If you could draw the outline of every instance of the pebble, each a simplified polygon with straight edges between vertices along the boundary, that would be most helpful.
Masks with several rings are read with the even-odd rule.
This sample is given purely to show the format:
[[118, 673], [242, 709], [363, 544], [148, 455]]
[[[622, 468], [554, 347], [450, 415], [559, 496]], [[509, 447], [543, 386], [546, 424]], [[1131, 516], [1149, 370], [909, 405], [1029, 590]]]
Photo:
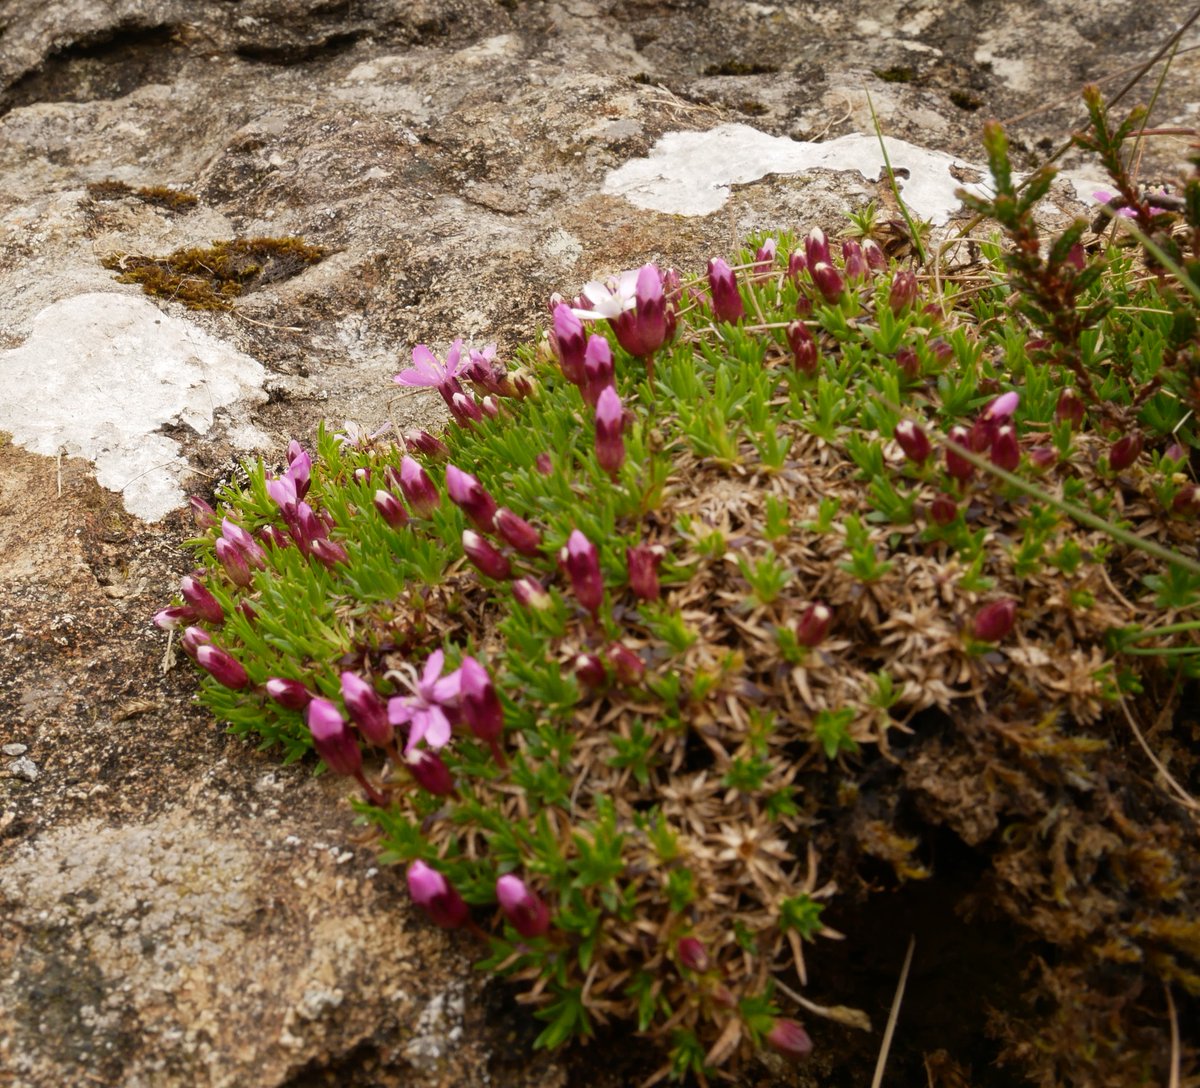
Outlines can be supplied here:
[[8, 769], [13, 776], [24, 779], [29, 782], [35, 782], [39, 775], [39, 772], [36, 764], [30, 759], [26, 757], [22, 757], [15, 760], [10, 764]]
[[28, 750], [26, 745], [19, 743], [8, 743], [0, 747], [0, 752], [8, 756], [18, 756], [22, 755]]

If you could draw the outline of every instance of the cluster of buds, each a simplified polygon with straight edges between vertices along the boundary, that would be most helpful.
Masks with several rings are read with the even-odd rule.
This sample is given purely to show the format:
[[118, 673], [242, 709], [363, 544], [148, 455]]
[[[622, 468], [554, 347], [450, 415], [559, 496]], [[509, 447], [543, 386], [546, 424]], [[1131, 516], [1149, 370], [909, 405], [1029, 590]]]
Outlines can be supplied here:
[[[947, 474], [963, 483], [973, 476], [975, 466], [954, 447], [961, 447], [975, 454], [987, 453], [992, 463], [1003, 470], [1012, 472], [1019, 464], [1021, 453], [1012, 417], [1019, 403], [1019, 393], [1010, 391], [993, 400], [978, 417], [970, 429], [957, 425], [950, 430], [945, 453]], [[896, 440], [903, 442], [898, 432]]]
[[[655, 264], [649, 263], [639, 269], [624, 272], [604, 285], [594, 280], [585, 285], [579, 303], [573, 310], [575, 318], [585, 320], [607, 320], [622, 348], [631, 355], [648, 360], [675, 335], [676, 311], [674, 296], [678, 288], [678, 275], [670, 270], [665, 277]], [[572, 364], [577, 358], [578, 344], [571, 339], [578, 336], [568, 322], [560, 324], [557, 306], [555, 316], [556, 347], [566, 376], [580, 385], [579, 379], [572, 376]]]
[[[445, 876], [423, 861], [417, 860], [410, 864], [406, 876], [411, 897], [436, 925], [449, 930], [471, 925], [469, 908], [459, 893]], [[502, 913], [519, 935], [528, 941], [543, 937], [550, 928], [550, 914], [548, 906], [523, 880], [511, 873], [498, 877], [495, 888], [496, 899]]]

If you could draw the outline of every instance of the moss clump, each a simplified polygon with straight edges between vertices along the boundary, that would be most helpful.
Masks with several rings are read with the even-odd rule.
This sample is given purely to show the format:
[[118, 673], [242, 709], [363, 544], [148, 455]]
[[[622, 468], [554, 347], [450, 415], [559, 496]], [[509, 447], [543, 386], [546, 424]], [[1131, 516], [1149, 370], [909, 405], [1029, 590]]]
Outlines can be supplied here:
[[140, 284], [146, 294], [181, 302], [190, 309], [203, 310], [230, 309], [234, 298], [263, 285], [288, 279], [323, 259], [327, 251], [295, 237], [260, 238], [213, 241], [211, 246], [179, 249], [162, 258], [116, 253], [102, 259], [103, 267], [120, 272], [117, 278], [120, 282]]
[[109, 179], [99, 182], [90, 183], [87, 187], [88, 197], [97, 202], [112, 201], [127, 198], [136, 198], [145, 203], [171, 211], [180, 212], [186, 211], [196, 206], [198, 199], [194, 194], [164, 186], [148, 186], [135, 188], [119, 180]]
[[891, 83], [909, 83], [915, 81], [916, 73], [912, 67], [906, 66], [895, 66], [884, 69], [873, 69], [873, 74], [883, 81]]

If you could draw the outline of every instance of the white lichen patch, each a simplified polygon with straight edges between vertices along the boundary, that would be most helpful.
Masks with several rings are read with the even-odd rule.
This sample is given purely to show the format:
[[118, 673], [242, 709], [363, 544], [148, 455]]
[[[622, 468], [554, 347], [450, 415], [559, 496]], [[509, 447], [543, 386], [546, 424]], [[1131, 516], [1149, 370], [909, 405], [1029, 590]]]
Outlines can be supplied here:
[[60, 453], [92, 460], [99, 484], [121, 494], [127, 511], [150, 522], [159, 519], [183, 503], [190, 470], [176, 441], [160, 431], [167, 424], [184, 424], [201, 435], [211, 430], [217, 410], [243, 402], [266, 400], [261, 388], [266, 372], [258, 362], [180, 318], [170, 317], [145, 298], [109, 293], [86, 293], [58, 301], [37, 314], [26, 343], [0, 355], [0, 429], [11, 434], [14, 442], [31, 451], [53, 457]]
[[[756, 181], [770, 174], [796, 174], [818, 169], [857, 172], [872, 182], [885, 174], [884, 159], [877, 136], [853, 134], [820, 144], [773, 136], [743, 124], [724, 124], [704, 132], [678, 132], [665, 134], [644, 158], [632, 160], [607, 174], [603, 188], [604, 193], [624, 197], [636, 206], [665, 213], [691, 216], [712, 214], [729, 199], [732, 185]], [[985, 192], [981, 186], [960, 183], [950, 171], [957, 166], [986, 173], [985, 169], [892, 137], [883, 137], [903, 200], [914, 214], [936, 224], [944, 223], [959, 204], [955, 191], [961, 187], [977, 193]]]

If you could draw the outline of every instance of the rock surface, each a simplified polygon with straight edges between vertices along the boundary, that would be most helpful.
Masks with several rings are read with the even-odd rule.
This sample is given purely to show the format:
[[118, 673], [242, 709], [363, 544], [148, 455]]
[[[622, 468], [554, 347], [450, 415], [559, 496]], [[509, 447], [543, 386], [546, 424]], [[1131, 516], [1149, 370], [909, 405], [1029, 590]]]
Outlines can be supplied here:
[[[574, 1077], [570, 1057], [530, 1059], [528, 1024], [491, 1013], [466, 949], [412, 918], [397, 878], [354, 841], [343, 787], [243, 746], [192, 706], [188, 669], [163, 670], [164, 640], [147, 622], [187, 568], [179, 491], [209, 492], [239, 454], [280, 455], [288, 437], [310, 438], [321, 419], [377, 425], [438, 418], [426, 395], [401, 395], [389, 379], [415, 342], [498, 341], [502, 354], [538, 331], [548, 293], [651, 259], [695, 269], [754, 229], [835, 227], [847, 208], [890, 197], [870, 153], [793, 170], [794, 157], [706, 175], [695, 208], [626, 199], [622, 178], [653, 191], [655, 170], [697, 185], [662, 138], [749, 124], [776, 150], [872, 132], [869, 96], [887, 135], [977, 165], [980, 121], [1006, 117], [1025, 167], [1048, 154], [1079, 119], [1078, 86], [1104, 76], [1112, 88], [1166, 39], [1162, 10], [1121, 2], [892, 0], [765, 4], [726, 0], [360, 0], [191, 3], [186, 0], [8, 0], [0, 20], [0, 388], [0, 659], [0, 1082], [17, 1085], [620, 1084], [636, 1078], [607, 1059]], [[156, 255], [222, 238], [297, 235], [332, 251], [320, 265], [241, 297], [232, 312], [197, 313], [115, 281], [99, 260], [113, 253]], [[1154, 114], [1161, 126], [1197, 124], [1198, 53], [1179, 53]], [[190, 210], [87, 188], [107, 180], [194, 193]], [[1168, 176], [1184, 145], [1166, 139], [1151, 146], [1145, 176]]]

